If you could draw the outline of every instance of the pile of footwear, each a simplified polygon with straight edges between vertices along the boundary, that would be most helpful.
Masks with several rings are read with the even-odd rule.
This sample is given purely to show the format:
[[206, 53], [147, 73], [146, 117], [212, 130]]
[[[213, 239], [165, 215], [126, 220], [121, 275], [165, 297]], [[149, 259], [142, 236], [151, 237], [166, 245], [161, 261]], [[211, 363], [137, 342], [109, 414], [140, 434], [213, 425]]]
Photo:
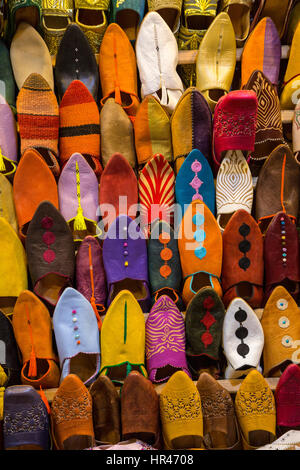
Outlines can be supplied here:
[[291, 0], [61, 0], [0, 0], [0, 351], [0, 448], [57, 450], [184, 449], [300, 449], [300, 253], [299, 249], [300, 169], [300, 2]]

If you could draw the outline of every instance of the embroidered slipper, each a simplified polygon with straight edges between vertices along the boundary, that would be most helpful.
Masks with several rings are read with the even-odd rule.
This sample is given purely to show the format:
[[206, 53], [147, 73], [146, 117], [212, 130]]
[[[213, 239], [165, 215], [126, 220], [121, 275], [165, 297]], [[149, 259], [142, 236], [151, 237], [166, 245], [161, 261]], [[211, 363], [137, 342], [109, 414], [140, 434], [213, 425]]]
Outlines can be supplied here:
[[228, 93], [219, 100], [215, 108], [213, 127], [213, 155], [215, 171], [219, 168], [222, 160], [226, 155], [231, 156], [234, 151], [238, 151], [247, 158], [249, 152], [254, 150], [258, 103], [256, 95], [253, 91], [243, 90], [237, 90]]
[[222, 0], [221, 2], [220, 11], [225, 11], [229, 16], [231, 20], [235, 33], [236, 39], [236, 43], [238, 47], [243, 47], [244, 43], [248, 36], [250, 28], [250, 14], [252, 6], [252, 0]]
[[300, 363], [299, 353], [300, 337], [299, 312], [297, 304], [285, 288], [281, 286], [277, 286], [273, 291], [268, 300], [265, 306], [261, 320], [261, 323], [264, 331], [265, 341], [263, 352], [264, 373], [265, 377], [280, 376], [289, 363]]
[[235, 409], [238, 420], [241, 433], [244, 450], [254, 450], [259, 447], [273, 442], [276, 438], [276, 415], [275, 400], [272, 392], [268, 384], [261, 374], [257, 370], [252, 370], [243, 381], [236, 395], [235, 402]]
[[74, 153], [80, 153], [87, 161], [94, 171], [98, 178], [103, 170], [100, 161], [100, 117], [97, 105], [93, 97], [85, 85], [79, 80], [74, 80], [70, 84], [62, 98], [59, 108], [60, 127], [59, 132], [59, 143], [60, 159], [62, 167]]
[[262, 303], [263, 293], [264, 266], [263, 261], [263, 238], [260, 230], [255, 220], [247, 211], [240, 209], [232, 216], [223, 233], [222, 285], [223, 291], [223, 301], [226, 308], [235, 297], [241, 297], [253, 308], [260, 308]]
[[[259, 22], [249, 36], [243, 49], [241, 60], [241, 89], [247, 83], [252, 73], [256, 70], [260, 70], [273, 85], [277, 85], [279, 77], [281, 54], [281, 42], [275, 25], [271, 18], [266, 17]], [[255, 49], [255, 54], [252, 53]]]
[[42, 11], [41, 25], [44, 39], [50, 52], [51, 56], [57, 56], [57, 55], [61, 41], [69, 24], [73, 21], [73, 0], [65, 0], [58, 4], [52, 2], [52, 0], [43, 0]]
[[126, 34], [133, 45], [136, 40], [140, 24], [144, 16], [145, 8], [145, 0], [125, 0], [121, 2], [114, 0], [111, 7], [110, 23], [117, 23], [123, 30]]
[[300, 271], [299, 246], [298, 233], [296, 225], [283, 211], [274, 216], [266, 232], [264, 239], [264, 252], [265, 274], [265, 286], [264, 305], [274, 288], [278, 285], [282, 285], [297, 302], [299, 292], [300, 280]]
[[[204, 2], [200, 2], [197, 0], [189, 0], [183, 2], [182, 13], [182, 19], [178, 34], [178, 46], [179, 50], [198, 50], [202, 40], [208, 28], [214, 19], [217, 13], [218, 1], [216, 0], [209, 0]], [[183, 81], [186, 88], [196, 85], [196, 64], [185, 64], [178, 67], [179, 74]]]
[[170, 378], [172, 374], [179, 370], [183, 370], [190, 377], [185, 352], [185, 327], [183, 315], [180, 312], [173, 301], [166, 295], [162, 295], [156, 301], [149, 314], [146, 321], [146, 350], [147, 370], [149, 374], [149, 379], [154, 383], [160, 383], [165, 382]]
[[101, 153], [103, 166], [105, 167], [113, 154], [117, 153], [122, 154], [133, 169], [136, 165], [136, 159], [134, 139], [134, 132], [132, 123], [129, 117], [122, 107], [122, 106], [115, 102], [114, 98], [108, 98], [103, 107], [100, 114]]
[[108, 24], [106, 11], [109, 10], [110, 4], [110, 0], [97, 0], [96, 2], [92, 0], [75, 0], [74, 5], [76, 10], [75, 17], [76, 24], [78, 24], [88, 40], [94, 54], [98, 54], [101, 43]]
[[92, 398], [93, 410], [93, 424], [96, 442], [108, 442], [111, 444], [116, 444], [120, 442], [121, 436], [120, 402], [120, 397], [116, 388], [110, 379], [106, 376], [100, 376], [91, 384], [89, 391]]
[[173, 169], [161, 154], [156, 154], [146, 164], [141, 172], [140, 171], [138, 182], [140, 216], [142, 229], [146, 235], [150, 233], [151, 227], [151, 223], [157, 219], [165, 221], [172, 226], [174, 223], [175, 187], [175, 175]]
[[51, 407], [51, 433], [55, 450], [82, 450], [91, 447], [95, 444], [95, 439], [93, 427], [92, 404], [92, 398], [88, 390], [82, 382], [79, 377], [74, 374], [70, 374], [61, 383], [54, 396]]
[[180, 22], [180, 17], [182, 6], [183, 0], [148, 0], [148, 8], [149, 12], [154, 11], [158, 12], [163, 19], [169, 27], [173, 33], [176, 33], [178, 30]]
[[292, 134], [293, 150], [295, 158], [298, 164], [300, 164], [300, 98], [294, 110], [294, 115], [292, 127]]
[[30, 74], [35, 73], [41, 75], [53, 91], [54, 89], [54, 82], [52, 60], [47, 46], [39, 33], [31, 25], [26, 22], [21, 22], [18, 26], [17, 30], [12, 40], [10, 50], [10, 55], [12, 67], [16, 83], [19, 90], [21, 89], [25, 81]]
[[199, 449], [204, 447], [203, 438], [203, 419], [200, 395], [195, 385], [189, 376], [184, 371], [176, 371], [170, 378], [159, 395], [160, 403], [160, 412], [162, 427], [162, 431], [165, 448], [169, 450], [195, 448]]
[[176, 70], [178, 59], [178, 48], [175, 36], [160, 14], [154, 11], [150, 11], [145, 17], [141, 24], [136, 43], [136, 57], [141, 83], [141, 97], [143, 98], [152, 94], [171, 115], [175, 107], [183, 92], [183, 84]]
[[203, 415], [203, 423], [204, 441], [207, 448], [213, 450], [217, 449], [222, 450], [242, 450], [239, 429], [232, 399], [228, 391], [219, 384], [219, 382], [206, 372], [202, 372], [198, 380], [196, 385], [201, 398], [201, 403]]
[[94, 237], [86, 236], [80, 245], [76, 257], [76, 288], [91, 304], [97, 317], [98, 325], [99, 327], [102, 323], [99, 315], [104, 315], [106, 308], [106, 300], [107, 294], [106, 283], [106, 279], [103, 262], [102, 251], [102, 247], [98, 241]]
[[20, 376], [21, 368], [20, 354], [18, 349], [11, 320], [3, 313], [0, 310], [0, 338], [1, 350], [3, 354], [1, 358], [1, 362], [2, 374], [0, 372], [1, 380], [1, 386], [6, 387], [20, 384], [21, 380]]
[[25, 250], [18, 236], [15, 231], [5, 218], [0, 217], [0, 226], [1, 248], [0, 255], [1, 259], [0, 268], [0, 310], [6, 315], [11, 315], [17, 298], [23, 290], [27, 289], [27, 267]]
[[61, 296], [55, 308], [53, 318], [53, 325], [61, 370], [61, 383], [68, 374], [74, 374], [78, 376], [87, 387], [95, 380], [99, 373], [100, 369], [100, 343], [99, 332], [96, 315], [91, 305], [85, 297], [73, 288], [67, 288]]
[[294, 110], [295, 106], [299, 100], [299, 96], [300, 72], [300, 62], [298, 50], [299, 46], [300, 36], [300, 26], [298, 23], [292, 42], [290, 51], [289, 58], [286, 70], [284, 77], [284, 81], [280, 98], [280, 104], [282, 109], [287, 109]]
[[220, 282], [222, 259], [222, 238], [220, 230], [213, 215], [205, 204], [199, 200], [195, 200], [190, 205], [183, 217], [179, 230], [178, 241], [178, 245], [184, 282], [182, 296], [185, 306], [202, 287], [212, 287], [220, 297], [222, 294], [222, 290]]
[[[15, 175], [13, 185], [13, 194], [15, 207], [19, 228], [19, 235], [22, 242], [25, 242], [29, 225], [39, 204], [46, 200], [52, 203], [58, 210], [58, 193], [57, 184], [53, 174], [45, 162], [34, 148], [28, 148], [22, 156]], [[32, 185], [32, 176], [35, 175], [36, 183]]]
[[[12, 179], [17, 167], [18, 151], [17, 128], [15, 118], [11, 108], [2, 95], [0, 95], [0, 173], [5, 176], [9, 179], [12, 180]], [[1, 89], [1, 76], [0, 78], [0, 91]]]
[[102, 224], [106, 231], [120, 214], [127, 214], [134, 219], [138, 209], [138, 187], [136, 174], [126, 159], [120, 154], [117, 153], [111, 156], [101, 176], [99, 193], [100, 211], [102, 218]]
[[106, 100], [110, 97], [115, 99], [116, 103], [120, 104], [129, 116], [132, 121], [134, 121], [139, 105], [137, 78], [137, 69], [135, 52], [126, 34], [118, 24], [112, 22], [108, 27], [104, 35], [99, 52], [99, 69], [102, 93], [103, 97], [100, 103], [102, 107]]
[[65, 220], [58, 210], [49, 201], [44, 201], [38, 207], [28, 228], [26, 240], [26, 250], [29, 270], [33, 286], [33, 292], [50, 305], [55, 306], [64, 288], [72, 284], [74, 275], [75, 263], [75, 249], [72, 234]]
[[156, 153], [161, 153], [167, 161], [171, 163], [173, 159], [173, 154], [171, 128], [169, 115], [161, 105], [158, 99], [151, 95], [147, 95], [142, 102], [137, 112], [134, 124], [135, 145], [138, 163], [140, 165], [147, 163]]
[[234, 74], [236, 62], [236, 46], [235, 33], [229, 15], [224, 12], [218, 14], [206, 32], [199, 48], [196, 65], [196, 86], [203, 95], [207, 101], [211, 110], [214, 111], [215, 106], [220, 98], [229, 92], [232, 82]]
[[264, 333], [260, 322], [257, 316], [250, 306], [241, 297], [236, 297], [230, 303], [227, 309], [223, 325], [223, 336], [222, 340], [224, 352], [228, 365], [225, 371], [225, 379], [237, 378], [241, 378], [248, 374], [253, 369], [258, 369], [261, 373], [260, 361], [264, 345]]
[[149, 278], [152, 295], [152, 302], [154, 303], [163, 295], [167, 295], [176, 305], [180, 310], [184, 310], [184, 305], [180, 296], [182, 277], [179, 252], [177, 239], [173, 230], [168, 223], [157, 219], [151, 226], [151, 235], [148, 241], [147, 247], [148, 251], [148, 266]]
[[152, 445], [157, 449], [160, 435], [159, 397], [151, 381], [146, 378], [137, 371], [131, 371], [125, 379], [122, 387], [121, 398], [121, 414], [122, 440], [137, 439]]
[[132, 293], [124, 289], [118, 293], [112, 302], [106, 313], [101, 330], [101, 361], [102, 361], [100, 374], [107, 376], [115, 383], [123, 383], [128, 374], [134, 369], [146, 377], [148, 376], [145, 367], [145, 321], [143, 313], [139, 304]]
[[146, 240], [138, 225], [128, 216], [121, 214], [112, 223], [109, 228], [103, 243], [103, 259], [107, 282], [108, 294], [107, 305], [109, 305], [120, 292], [125, 289], [131, 292], [137, 300], [143, 311], [148, 312], [150, 307], [150, 297], [148, 277], [148, 272], [147, 249]]
[[215, 290], [209, 287], [205, 287], [200, 289], [187, 306], [185, 318], [186, 346], [186, 352], [189, 368], [196, 377], [198, 372], [202, 367], [204, 363], [213, 361], [217, 362], [220, 358], [220, 350], [222, 335], [222, 330], [225, 313], [224, 305]]
[[[282, 144], [275, 148], [264, 163], [259, 175], [256, 188], [256, 200], [255, 215], [263, 235], [274, 215], [281, 211], [285, 212], [293, 221], [297, 221], [299, 202], [299, 184], [300, 170], [298, 165], [290, 148], [287, 144]], [[289, 190], [293, 187], [293, 191]]]
[[6, 388], [4, 395], [3, 428], [3, 446], [5, 450], [50, 450], [49, 427], [49, 418], [47, 409], [40, 395], [33, 387], [24, 385], [17, 385]]
[[0, 213], [3, 218], [7, 221], [18, 235], [18, 225], [13, 196], [13, 188], [7, 177], [0, 173]]
[[71, 23], [67, 28], [60, 43], [56, 58], [55, 68], [54, 72], [58, 98], [61, 101], [70, 84], [75, 80], [81, 81], [86, 87], [96, 102], [98, 98], [99, 80], [99, 72], [97, 63], [93, 52], [85, 35], [79, 26], [75, 23]]
[[241, 151], [229, 151], [223, 159], [217, 174], [216, 185], [216, 195], [217, 217], [218, 225], [222, 233], [223, 233], [230, 219], [236, 211], [242, 209], [251, 214], [253, 199], [253, 184], [251, 172], [246, 160]]
[[99, 220], [98, 211], [99, 202], [98, 185], [97, 177], [91, 167], [82, 155], [78, 153], [74, 153], [67, 162], [63, 169], [58, 182], [58, 190], [60, 211], [67, 222], [73, 235], [74, 241], [82, 241], [88, 235], [96, 237], [102, 233], [97, 225]]
[[251, 90], [255, 92], [258, 100], [257, 117], [254, 151], [250, 155], [249, 165], [253, 176], [258, 176], [261, 167], [272, 151], [279, 145], [284, 143], [283, 131], [280, 105], [276, 87], [269, 81], [261, 71], [255, 70], [251, 75], [247, 83], [244, 88], [246, 90]]
[[186, 90], [178, 102], [174, 111], [171, 117], [172, 140], [175, 165], [175, 173], [177, 174], [186, 157], [192, 150], [197, 149], [203, 154], [212, 166], [211, 148], [212, 136], [212, 114], [206, 100], [197, 88], [191, 87]]
[[189, 205], [193, 200], [202, 200], [214, 215], [215, 213], [215, 188], [213, 174], [210, 166], [207, 160], [199, 150], [196, 149], [191, 151], [184, 161], [178, 172], [176, 179], [175, 188], [176, 202], [181, 206], [181, 216], [183, 216]]
[[298, 364], [290, 364], [285, 370], [281, 376], [275, 390], [276, 412], [276, 422], [281, 434], [291, 429], [294, 430], [300, 428], [300, 404], [298, 394], [294, 392], [299, 389], [300, 383], [300, 368]]
[[51, 318], [49, 312], [45, 306], [32, 292], [25, 290], [20, 294], [14, 308], [12, 322], [15, 338], [22, 355], [22, 360], [23, 364], [21, 372], [21, 380], [24, 385], [30, 385], [37, 389], [43, 388], [44, 389], [55, 388], [59, 386], [60, 372], [57, 362], [58, 361], [53, 349], [52, 338], [52, 329]]

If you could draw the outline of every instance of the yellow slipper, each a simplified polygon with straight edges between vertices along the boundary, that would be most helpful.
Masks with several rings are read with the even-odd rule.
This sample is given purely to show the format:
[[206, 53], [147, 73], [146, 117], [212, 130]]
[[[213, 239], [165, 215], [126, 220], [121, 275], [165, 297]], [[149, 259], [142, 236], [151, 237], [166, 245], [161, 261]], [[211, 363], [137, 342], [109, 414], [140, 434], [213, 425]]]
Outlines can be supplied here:
[[196, 65], [196, 72], [197, 76], [196, 85], [206, 99], [212, 111], [220, 98], [229, 92], [232, 82], [235, 70], [236, 60], [236, 44], [235, 33], [229, 15], [223, 11], [215, 19], [208, 29], [200, 45]]
[[272, 392], [268, 384], [261, 374], [256, 370], [252, 370], [246, 377], [242, 383], [236, 395], [235, 404], [235, 408], [241, 432], [243, 445], [244, 450], [254, 450], [259, 447], [273, 442], [276, 438], [276, 415], [275, 400]]
[[163, 389], [160, 395], [160, 411], [162, 426], [162, 431], [164, 443], [166, 449], [180, 449], [203, 448], [203, 420], [201, 402], [200, 396], [196, 386], [184, 371], [179, 371], [172, 375]]
[[283, 89], [280, 98], [280, 104], [282, 109], [287, 109], [294, 110], [297, 103], [300, 98], [300, 55], [299, 51], [300, 43], [300, 22], [299, 22], [293, 38], [291, 46], [290, 51], [289, 59], [284, 79]]

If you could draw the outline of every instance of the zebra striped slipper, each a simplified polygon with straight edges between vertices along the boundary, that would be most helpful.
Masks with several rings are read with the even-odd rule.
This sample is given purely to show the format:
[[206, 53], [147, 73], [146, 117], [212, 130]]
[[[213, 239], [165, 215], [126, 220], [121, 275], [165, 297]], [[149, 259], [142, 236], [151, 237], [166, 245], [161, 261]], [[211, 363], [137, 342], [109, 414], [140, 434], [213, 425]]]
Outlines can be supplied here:
[[246, 160], [243, 155], [242, 151], [227, 151], [225, 158], [223, 159], [217, 175], [216, 184], [217, 221], [220, 229], [223, 232], [231, 216], [239, 209], [243, 209], [251, 214], [251, 212], [253, 201], [253, 189], [252, 176]]

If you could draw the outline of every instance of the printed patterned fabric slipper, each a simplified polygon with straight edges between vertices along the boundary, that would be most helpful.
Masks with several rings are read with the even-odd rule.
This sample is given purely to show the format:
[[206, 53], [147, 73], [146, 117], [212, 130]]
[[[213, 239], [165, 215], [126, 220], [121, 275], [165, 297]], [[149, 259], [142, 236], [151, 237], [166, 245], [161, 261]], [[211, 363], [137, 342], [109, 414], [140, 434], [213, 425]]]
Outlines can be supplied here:
[[251, 213], [253, 201], [253, 184], [251, 172], [246, 160], [241, 151], [228, 151], [221, 164], [217, 174], [216, 187], [217, 222], [222, 233], [234, 213], [240, 209], [245, 209], [250, 215]]

